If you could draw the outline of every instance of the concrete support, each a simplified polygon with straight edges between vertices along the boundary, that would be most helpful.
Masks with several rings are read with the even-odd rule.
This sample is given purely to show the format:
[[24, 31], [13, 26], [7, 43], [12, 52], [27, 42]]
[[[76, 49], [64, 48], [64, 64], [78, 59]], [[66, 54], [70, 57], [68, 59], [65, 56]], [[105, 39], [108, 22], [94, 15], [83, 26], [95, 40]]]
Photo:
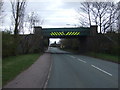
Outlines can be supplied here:
[[81, 53], [85, 53], [87, 49], [86, 48], [87, 44], [86, 39], [87, 41], [87, 37], [85, 36], [83, 36], [79, 38], [79, 52]]
[[87, 47], [89, 51], [94, 51], [95, 53], [97, 49], [96, 48], [98, 47], [97, 44], [96, 40], [97, 41], [96, 39], [98, 38], [96, 38], [98, 34], [98, 26], [94, 25], [90, 27], [90, 36], [87, 37]]
[[90, 50], [94, 49], [95, 45], [95, 42], [94, 41], [97, 34], [97, 26], [95, 25], [93, 26], [91, 26], [90, 29], [90, 36], [81, 36], [79, 39], [79, 44], [80, 42], [79, 49], [80, 54], [81, 53], [85, 53]]
[[44, 50], [48, 50], [47, 49], [49, 45], [49, 37], [43, 37], [43, 44]]
[[33, 42], [36, 42], [36, 47], [35, 45], [36, 49], [39, 49], [39, 51], [44, 51], [44, 40], [42, 32], [42, 27], [34, 27], [34, 35], [35, 41]]
[[36, 38], [37, 40], [38, 38], [38, 42], [37, 42], [41, 51], [45, 51], [49, 45], [49, 37], [44, 37], [42, 31], [42, 27], [34, 27], [34, 35]]
[[98, 26], [94, 25], [93, 25], [91, 26], [90, 27], [90, 36], [94, 36], [97, 35], [98, 31], [97, 30]]
[[41, 37], [42, 33], [42, 30], [41, 32], [42, 28], [43, 27], [37, 26], [39, 27], [34, 27], [34, 34], [37, 35], [39, 34]]

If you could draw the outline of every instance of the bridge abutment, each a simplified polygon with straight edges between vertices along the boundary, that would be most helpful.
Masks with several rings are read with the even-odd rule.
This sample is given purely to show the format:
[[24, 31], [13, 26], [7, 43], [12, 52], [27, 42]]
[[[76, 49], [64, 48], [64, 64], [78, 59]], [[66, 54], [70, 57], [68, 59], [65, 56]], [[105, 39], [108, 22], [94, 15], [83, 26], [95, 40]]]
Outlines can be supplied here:
[[40, 53], [40, 51], [43, 52], [44, 50], [44, 39], [42, 33], [42, 27], [34, 27], [34, 37], [35, 39], [34, 43], [36, 43], [35, 48], [36, 51], [37, 49]]
[[37, 41], [38, 44], [38, 48], [42, 51], [46, 51], [44, 50], [48, 47], [49, 43], [49, 37], [44, 37], [42, 30], [42, 27], [38, 26], [40, 27], [34, 27], [34, 35], [36, 39], [38, 42]]
[[95, 40], [96, 42], [95, 38], [96, 40], [97, 30], [97, 26], [95, 25], [93, 26], [91, 26], [90, 29], [90, 35], [88, 36], [81, 36], [79, 39], [79, 44], [80, 42], [79, 47], [79, 53], [82, 53], [80, 54], [85, 53], [89, 51], [95, 51], [96, 45]]
[[78, 39], [79, 41], [79, 53], [85, 53], [87, 49], [86, 46], [87, 46], [87, 42], [85, 41], [87, 41], [87, 37], [85, 36], [83, 36]]

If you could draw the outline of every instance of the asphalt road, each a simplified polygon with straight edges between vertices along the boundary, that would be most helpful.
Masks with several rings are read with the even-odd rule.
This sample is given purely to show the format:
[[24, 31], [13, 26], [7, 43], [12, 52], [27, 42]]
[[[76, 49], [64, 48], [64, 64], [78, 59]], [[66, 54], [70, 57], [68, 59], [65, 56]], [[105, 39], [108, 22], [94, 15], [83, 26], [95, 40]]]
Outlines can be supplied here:
[[52, 63], [48, 77], [48, 80], [46, 82], [45, 87], [50, 88], [118, 88], [118, 64], [112, 62], [106, 61], [99, 59], [94, 58], [85, 56], [72, 54], [68, 52], [63, 51], [56, 48], [50, 47], [48, 50], [48, 51], [53, 53], [52, 56]]

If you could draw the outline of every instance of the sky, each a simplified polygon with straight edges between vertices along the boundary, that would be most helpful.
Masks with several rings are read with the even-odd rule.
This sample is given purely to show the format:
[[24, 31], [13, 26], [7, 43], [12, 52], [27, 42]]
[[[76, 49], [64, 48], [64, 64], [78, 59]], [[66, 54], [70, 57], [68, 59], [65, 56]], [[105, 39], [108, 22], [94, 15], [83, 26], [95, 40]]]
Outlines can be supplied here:
[[[27, 0], [26, 13], [25, 11], [26, 15], [27, 15], [31, 13], [31, 12], [35, 12], [35, 14], [37, 14], [39, 18], [44, 20], [43, 24], [42, 25], [38, 24], [38, 26], [42, 26], [42, 28], [52, 28], [59, 27], [57, 28], [62, 27], [74, 27], [79, 25], [79, 23], [78, 16], [79, 18], [78, 10], [80, 6], [80, 2], [84, 1], [82, 0]], [[4, 6], [5, 12], [4, 11], [5, 17], [2, 25], [2, 29], [3, 27], [5, 30], [5, 28], [9, 29], [11, 25], [11, 7], [10, 2], [9, 0], [5, 0]], [[58, 41], [61, 39], [51, 39], [50, 42], [53, 43], [55, 41], [59, 42]], [[27, 31], [24, 33], [28, 33], [28, 29], [26, 27], [25, 31]], [[94, 1], [96, 0], [91, 0]], [[90, 0], [86, 0], [88, 1]], [[104, 1], [106, 0], [102, 0]], [[117, 1], [119, 0], [115, 0]]]
[[[74, 25], [79, 23], [79, 22], [77, 18], [75, 17], [78, 16], [78, 12], [77, 11], [80, 5], [80, 3], [76, 2], [64, 2], [61, 0], [46, 0], [37, 2], [37, 0], [34, 1], [30, 0], [31, 1], [27, 0], [26, 13], [26, 15], [30, 14], [31, 12], [35, 12], [35, 14], [36, 14], [40, 17], [38, 18], [42, 18], [44, 21], [43, 25], [40, 25], [44, 28], [45, 27], [61, 27], [76, 26]], [[6, 16], [4, 22], [5, 20], [5, 24], [7, 24], [6, 27], [8, 26], [8, 28], [10, 24], [11, 26], [11, 9], [10, 2], [6, 2], [8, 3], [5, 3], [4, 7], [6, 11], [5, 12]]]

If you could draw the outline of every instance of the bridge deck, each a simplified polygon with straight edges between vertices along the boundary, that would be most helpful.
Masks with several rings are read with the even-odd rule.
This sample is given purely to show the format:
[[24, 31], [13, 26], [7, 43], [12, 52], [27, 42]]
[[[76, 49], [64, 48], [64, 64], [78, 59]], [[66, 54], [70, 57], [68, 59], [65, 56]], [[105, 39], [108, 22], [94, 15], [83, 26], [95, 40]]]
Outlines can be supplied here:
[[78, 28], [43, 28], [42, 30], [42, 34], [46, 37], [74, 37], [85, 36], [89, 36], [90, 34], [90, 28], [84, 27], [80, 27]]

